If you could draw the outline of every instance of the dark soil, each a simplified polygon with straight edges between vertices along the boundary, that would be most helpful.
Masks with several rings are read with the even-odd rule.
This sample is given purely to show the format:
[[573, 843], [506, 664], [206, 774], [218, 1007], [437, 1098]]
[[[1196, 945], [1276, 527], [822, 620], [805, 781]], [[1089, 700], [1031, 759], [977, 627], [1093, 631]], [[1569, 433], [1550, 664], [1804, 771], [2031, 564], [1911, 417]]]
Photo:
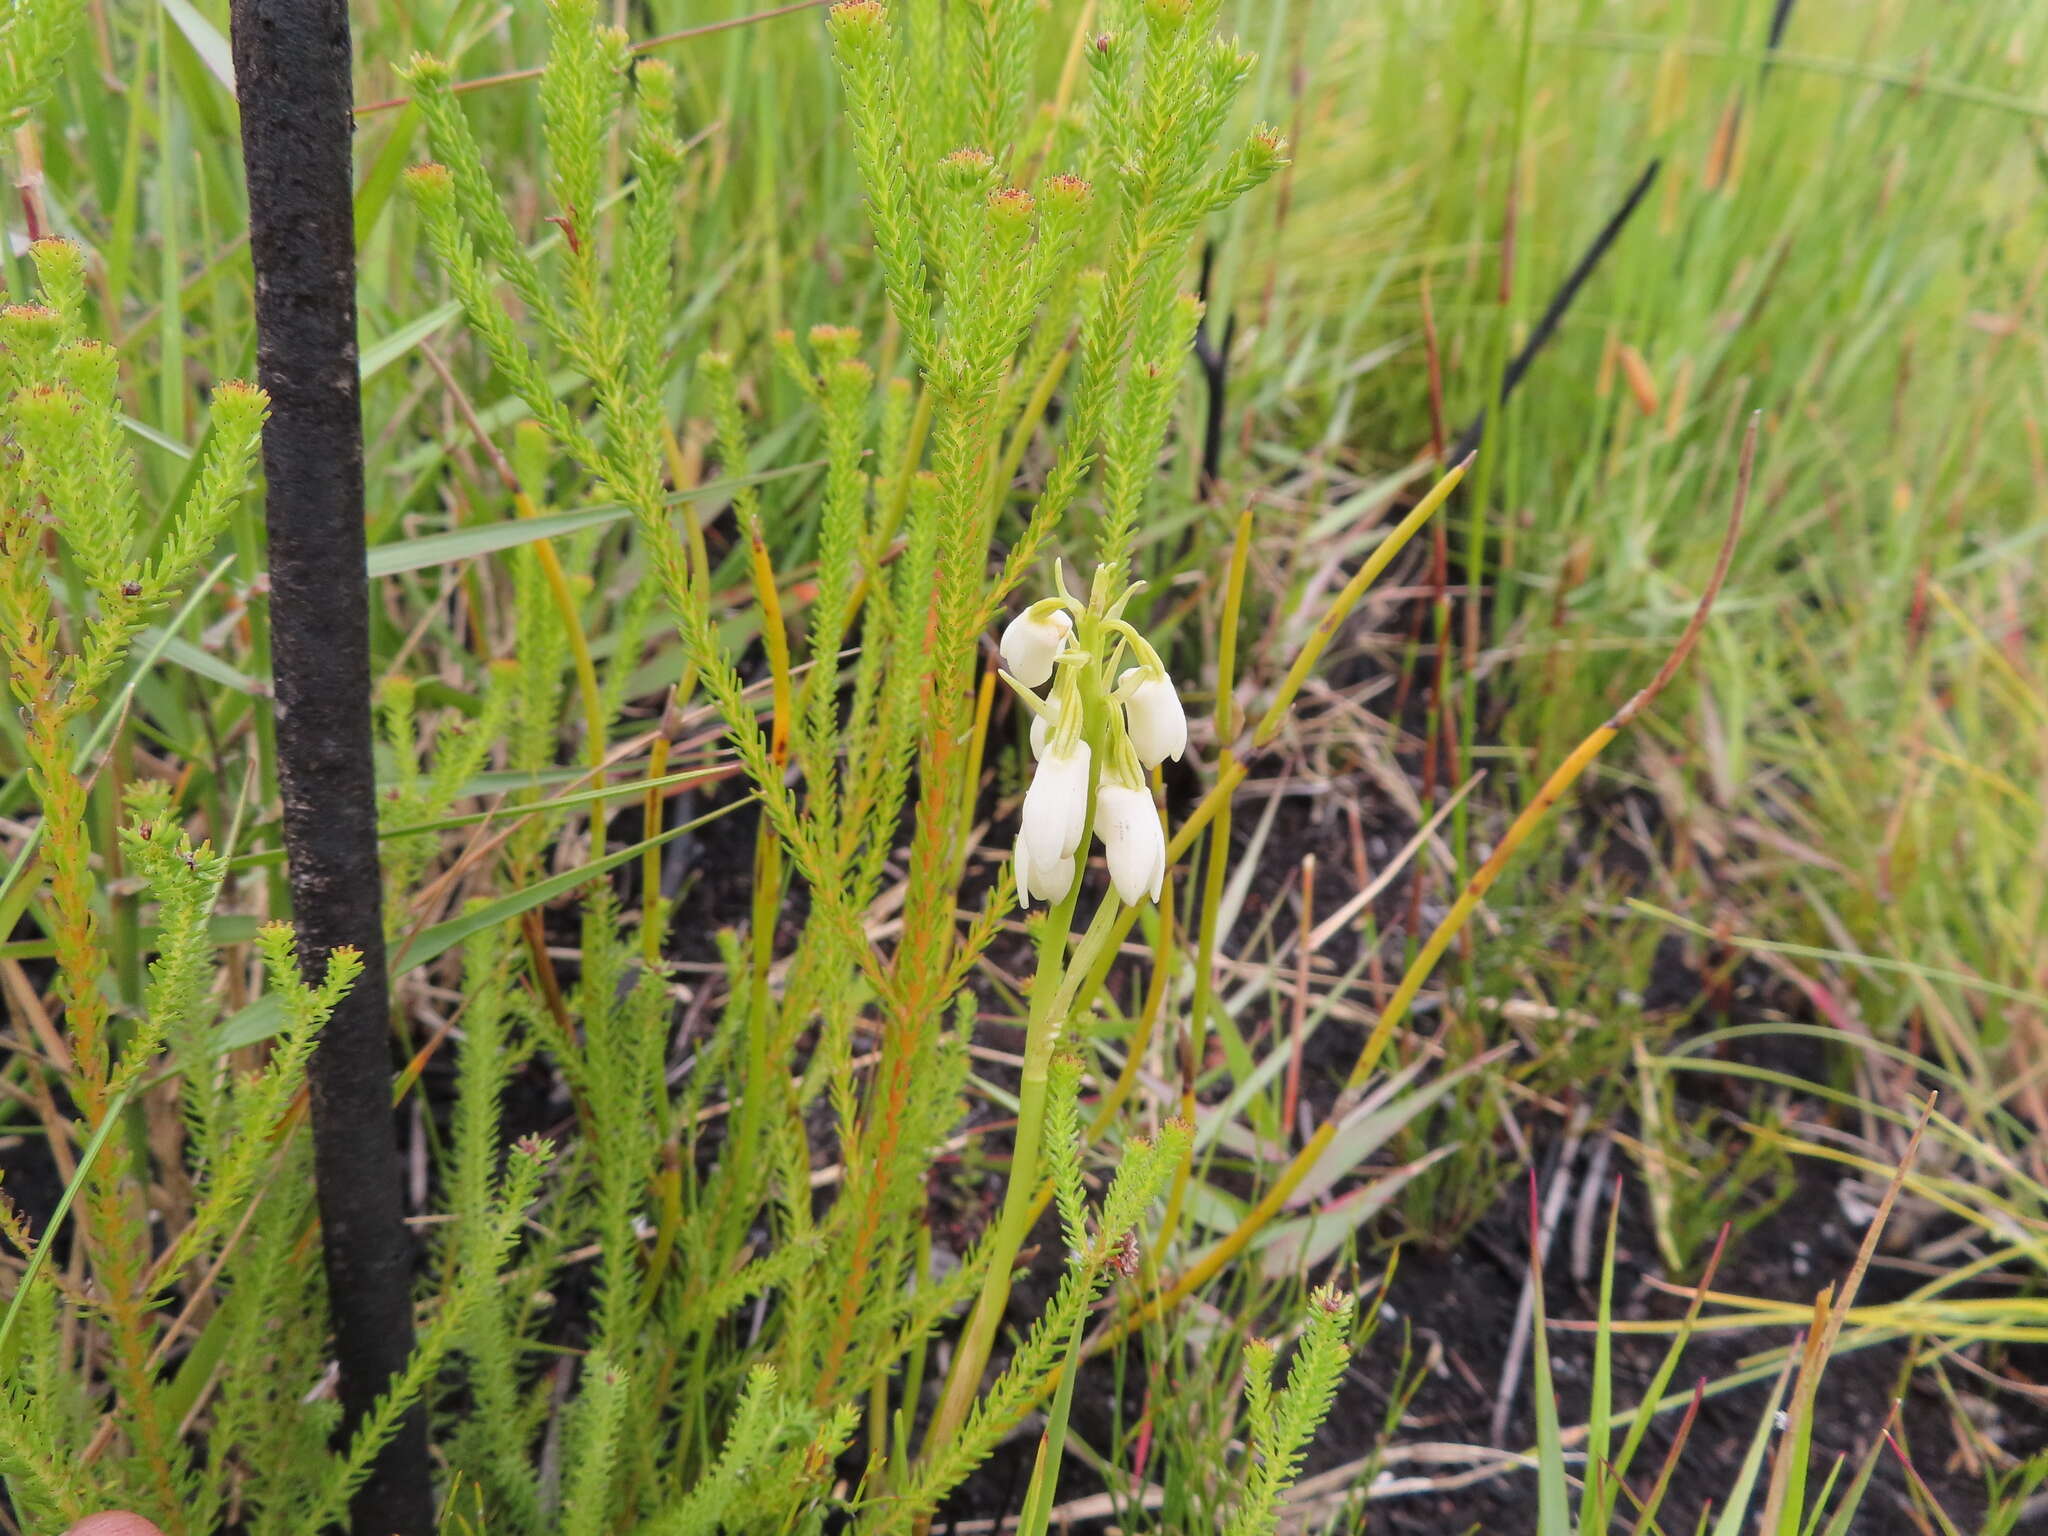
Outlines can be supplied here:
[[[1411, 1244], [1398, 1253], [1391, 1287], [1370, 1294], [1382, 1310], [1378, 1329], [1356, 1360], [1303, 1471], [1305, 1476], [1361, 1461], [1382, 1444], [1485, 1447], [1527, 1271], [1527, 1195], [1512, 1188], [1458, 1246], [1444, 1253]], [[1882, 1428], [1903, 1387], [1893, 1434], [1942, 1509], [1961, 1531], [1975, 1531], [1985, 1505], [1984, 1482], [1961, 1447], [1946, 1404], [1926, 1380], [1905, 1375], [1908, 1347], [1896, 1344], [1835, 1355], [1819, 1389], [1809, 1500], [1839, 1456], [1845, 1481]], [[1713, 1283], [1717, 1291], [1805, 1302], [1849, 1273], [1863, 1235], [1838, 1209], [1835, 1175], [1822, 1164], [1805, 1163], [1796, 1191], [1777, 1212], [1729, 1244]], [[1382, 1475], [1409, 1486], [1434, 1477], [1445, 1487], [1400, 1492], [1368, 1502], [1363, 1530], [1418, 1536], [1518, 1536], [1536, 1531], [1534, 1474], [1514, 1469], [1459, 1484], [1468, 1467], [1410, 1462], [1396, 1448]], [[1704, 1400], [1671, 1479], [1659, 1522], [1666, 1531], [1693, 1531], [1704, 1509], [1719, 1510], [1748, 1450], [1771, 1386], [1761, 1381]], [[1572, 1276], [1569, 1206], [1545, 1273], [1552, 1367], [1566, 1428], [1586, 1422], [1593, 1351], [1591, 1334], [1558, 1327], [1597, 1316], [1598, 1250], [1586, 1281]], [[1622, 1186], [1614, 1296], [1617, 1321], [1678, 1318], [1686, 1301], [1649, 1283], [1664, 1276], [1639, 1186], [1630, 1177]], [[959, 1491], [936, 1527], [1014, 1515], [1021, 1504], [1037, 1439], [1020, 1435]], [[1756, 1328], [1694, 1335], [1666, 1391], [1675, 1393], [1734, 1374], [1764, 1352], [1793, 1342], [1792, 1329]], [[1932, 1529], [1908, 1513], [1908, 1478], [1896, 1455], [1883, 1453], [1852, 1529], [1853, 1536], [1906, 1536]], [[1618, 1413], [1642, 1401], [1669, 1345], [1664, 1335], [1614, 1337], [1613, 1405]], [[1076, 1429], [1098, 1449], [1111, 1442], [1110, 1369], [1096, 1362], [1076, 1390]], [[1997, 1404], [1992, 1439], [2021, 1456], [2048, 1441], [2048, 1414], [2009, 1397]], [[1682, 1415], [1671, 1411], [1654, 1421], [1631, 1468], [1630, 1486], [1645, 1494], [1662, 1468]], [[1043, 1249], [1029, 1274], [1019, 1276], [1011, 1318], [1022, 1327], [1050, 1294], [1054, 1272]], [[1897, 1300], [1922, 1281], [1879, 1258], [1858, 1293], [1865, 1304]], [[1536, 1436], [1526, 1352], [1503, 1447], [1524, 1451]], [[2048, 1377], [2048, 1350], [1987, 1361], [2024, 1380]], [[1392, 1437], [1381, 1433], [1397, 1383], [1419, 1369], [1422, 1378]], [[1100, 1477], [1068, 1460], [1062, 1498], [1100, 1491]], [[1126, 1426], [1143, 1410], [1132, 1398], [1123, 1405]]]
[[[1535, 1474], [1524, 1469], [1467, 1477], [1486, 1447], [1528, 1267], [1528, 1192], [1516, 1181], [1456, 1247], [1444, 1252], [1409, 1243], [1395, 1255], [1390, 1225], [1377, 1259], [1395, 1261], [1376, 1333], [1357, 1359], [1303, 1470], [1306, 1477], [1373, 1455], [1404, 1370], [1422, 1369], [1422, 1382], [1401, 1412], [1383, 1475], [1408, 1488], [1368, 1502], [1362, 1529], [1419, 1536], [1519, 1536], [1536, 1531]], [[1839, 1457], [1847, 1480], [1903, 1395], [1892, 1432], [1936, 1502], [1961, 1531], [1976, 1531], [1986, 1503], [1984, 1479], [1955, 1430], [1949, 1405], [1924, 1375], [1908, 1376], [1904, 1343], [1835, 1355], [1819, 1391], [1809, 1503]], [[1789, 1197], [1770, 1215], [1729, 1241], [1712, 1285], [1717, 1291], [1805, 1303], [1850, 1273], [1865, 1229], [1844, 1217], [1837, 1197], [1840, 1169], [1802, 1158]], [[1659, 1526], [1687, 1532], [1728, 1497], [1772, 1387], [1766, 1379], [1704, 1400], [1672, 1475]], [[1720, 1024], [1771, 1015], [1803, 1017], [1802, 1005], [1759, 968], [1722, 966], [1709, 976], [1691, 969], [1674, 941], [1661, 946], [1637, 990], [1656, 1013]], [[1291, 897], [1303, 853], [1319, 858], [1318, 911], [1328, 911], [1353, 891], [1346, 824], [1302, 798], [1280, 807], [1240, 928], [1250, 928], [1263, 904]], [[1552, 1366], [1565, 1427], [1586, 1422], [1594, 1344], [1590, 1334], [1558, 1327], [1597, 1316], [1598, 1242], [1587, 1277], [1573, 1276], [1568, 1205], [1545, 1272]], [[1695, 1283], [1698, 1274], [1665, 1275], [1632, 1164], [1617, 1153], [1610, 1167], [1622, 1174], [1614, 1298], [1617, 1321], [1677, 1319], [1686, 1302], [1650, 1282]], [[1037, 1437], [1020, 1434], [958, 1492], [934, 1527], [978, 1530], [1019, 1511], [1029, 1479]], [[1727, 1377], [1795, 1338], [1791, 1328], [1756, 1328], [1694, 1335], [1666, 1391]], [[1850, 1536], [1932, 1531], [1910, 1506], [1908, 1473], [1889, 1449], [1881, 1455]], [[1623, 1412], [1643, 1399], [1669, 1345], [1666, 1335], [1615, 1336], [1613, 1406]], [[1977, 1426], [2005, 1450], [2024, 1456], [2048, 1440], [2048, 1412], [2007, 1393]], [[1327, 1027], [1305, 1053], [1304, 1097], [1326, 1112], [1360, 1042]], [[1114, 1441], [1111, 1368], [1093, 1362], [1075, 1394], [1075, 1429], [1099, 1451]], [[1811, 1039], [1772, 1037], [1743, 1042], [1744, 1058], [1812, 1081], [1828, 1078], [1827, 1052]], [[1048, 1221], [1037, 1235], [1044, 1247], [1013, 1293], [1011, 1324], [1025, 1328], [1052, 1291], [1057, 1235]], [[1661, 1469], [1683, 1416], [1674, 1410], [1654, 1420], [1631, 1468], [1631, 1489], [1646, 1494]], [[1858, 1292], [1864, 1304], [1898, 1300], [1925, 1280], [1880, 1254]], [[1412, 830], [1378, 796], [1359, 794], [1374, 862]], [[1526, 1349], [1502, 1447], [1517, 1452], [1535, 1443]], [[1745, 1103], [1741, 1083], [1691, 1076], [1680, 1112]], [[2023, 1381], [2048, 1380], [2048, 1350], [1975, 1358]], [[1473, 1463], [1437, 1466], [1405, 1459], [1397, 1448], [1426, 1442], [1474, 1449]], [[934, 1226], [945, 1222], [948, 1193], [964, 1240], [985, 1216], [955, 1183], [940, 1197]], [[1399, 933], [1410, 906], [1405, 885], [1396, 881], [1378, 903], [1383, 932]], [[1100, 1492], [1100, 1474], [1068, 1458], [1061, 1498]], [[1524, 1126], [1546, 1177], [1559, 1149], [1541, 1121]], [[1143, 1404], [1127, 1392], [1121, 1423], [1135, 1423]], [[1582, 1153], [1573, 1186], [1589, 1191]], [[1593, 1230], [1605, 1233], [1605, 1198]], [[1959, 1381], [1981, 1403], [1977, 1380]], [[1255, 815], [1239, 814], [1238, 839]]]
[[[1409, 1405], [1403, 1438], [1487, 1445], [1500, 1371], [1524, 1282], [1528, 1244], [1524, 1201], [1512, 1195], [1455, 1251], [1405, 1254], [1388, 1300], [1393, 1312], [1355, 1369], [1318, 1449], [1335, 1464], [1370, 1453], [1405, 1346], [1422, 1353], [1440, 1343], [1443, 1356]], [[1754, 1296], [1805, 1299], [1849, 1273], [1861, 1235], [1838, 1214], [1831, 1176], [1817, 1172], [1778, 1213], [1731, 1246], [1715, 1288]], [[1705, 1400], [1675, 1469], [1659, 1521], [1670, 1531], [1691, 1530], [1709, 1504], [1718, 1511], [1745, 1457], [1771, 1387], [1760, 1382]], [[1819, 1390], [1812, 1468], [1816, 1482], [1839, 1455], [1854, 1465], [1881, 1429], [1900, 1386], [1907, 1347], [1896, 1345], [1835, 1355]], [[1378, 1504], [1367, 1529], [1420, 1533], [1484, 1532], [1507, 1536], [1536, 1530], [1532, 1473], [1512, 1472], [1464, 1488], [1392, 1498]], [[1984, 1503], [1982, 1481], [1951, 1460], [1957, 1444], [1944, 1405], [1917, 1383], [1907, 1389], [1894, 1432], [1945, 1511], [1964, 1530], [1974, 1529]], [[1624, 1191], [1614, 1307], [1618, 1319], [1674, 1318], [1685, 1303], [1648, 1285], [1647, 1276], [1662, 1277], [1638, 1190]], [[1695, 1334], [1668, 1389], [1678, 1391], [1732, 1374], [1763, 1351], [1792, 1342], [1790, 1329]], [[1907, 1477], [1895, 1456], [1882, 1456], [1854, 1528], [1860, 1536], [1925, 1529], [1905, 1513]], [[1589, 1335], [1552, 1330], [1551, 1349], [1563, 1423], [1583, 1424], [1587, 1412], [1593, 1344]], [[1662, 1336], [1618, 1335], [1614, 1342], [1616, 1409], [1632, 1408], [1647, 1391], [1669, 1345]], [[1566, 1242], [1557, 1242], [1547, 1274], [1546, 1306], [1553, 1320], [1590, 1320], [1597, 1314], [1596, 1284], [1572, 1279]], [[1647, 1493], [1664, 1461], [1682, 1417], [1674, 1411], [1654, 1422], [1631, 1470], [1634, 1490]], [[1864, 1303], [1896, 1300], [1916, 1282], [1894, 1270], [1876, 1266], [1859, 1293]], [[1527, 1363], [1505, 1443], [1513, 1450], [1534, 1444]], [[2040, 1440], [2039, 1418], [2008, 1441], [2015, 1451]], [[1403, 1479], [1432, 1470], [1403, 1465], [1389, 1470]]]

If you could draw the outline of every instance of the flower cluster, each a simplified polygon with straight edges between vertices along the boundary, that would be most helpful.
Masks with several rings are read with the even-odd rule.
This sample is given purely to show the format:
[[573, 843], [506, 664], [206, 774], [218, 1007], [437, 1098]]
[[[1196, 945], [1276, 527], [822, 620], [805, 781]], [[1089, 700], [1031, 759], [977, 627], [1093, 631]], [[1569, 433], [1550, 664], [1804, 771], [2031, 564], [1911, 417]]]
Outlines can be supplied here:
[[[1094, 833], [1101, 841], [1115, 890], [1128, 904], [1159, 896], [1167, 864], [1165, 832], [1146, 780], [1147, 771], [1185, 752], [1188, 724], [1177, 693], [1154, 649], [1120, 615], [1136, 586], [1109, 603], [1107, 572], [1101, 572], [1087, 606], [1064, 591], [1033, 604], [1011, 621], [999, 642], [1007, 679], [1033, 715], [1029, 741], [1037, 764], [1025, 798], [1014, 853], [1016, 887], [1021, 905], [1064, 900], [1074, 886], [1077, 856], [1089, 825], [1092, 787]], [[1126, 646], [1138, 663], [1116, 671]]]

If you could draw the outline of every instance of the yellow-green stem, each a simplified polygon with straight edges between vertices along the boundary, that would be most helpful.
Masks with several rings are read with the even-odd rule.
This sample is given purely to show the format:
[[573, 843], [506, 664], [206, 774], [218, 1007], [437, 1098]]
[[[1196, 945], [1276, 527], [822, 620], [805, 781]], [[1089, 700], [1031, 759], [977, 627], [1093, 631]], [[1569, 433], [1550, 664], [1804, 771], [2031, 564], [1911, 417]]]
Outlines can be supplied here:
[[[642, 955], [644, 964], [651, 970], [659, 963], [662, 938], [661, 849], [651, 845], [642, 857]], [[643, 838], [651, 843], [661, 830], [663, 790], [658, 781], [666, 775], [670, 744], [665, 734], [657, 735], [650, 748], [648, 777], [652, 782], [646, 792], [643, 807]]]
[[[1232, 802], [1227, 797], [1219, 805], [1208, 832], [1196, 960], [1195, 991], [1182, 1042], [1180, 1114], [1192, 1124], [1195, 1110], [1195, 1083], [1199, 1074], [1207, 1019], [1213, 1000], [1213, 975], [1216, 933], [1222, 901], [1229, 856]], [[1192, 1170], [1193, 1144], [1175, 1168], [1156, 1246], [1162, 1250], [1174, 1241]]]
[[[532, 546], [562, 623], [570, 652], [585, 720], [586, 736], [586, 758], [601, 780], [608, 735], [607, 724], [594, 663], [578, 607], [563, 568], [550, 540], [540, 539]], [[514, 509], [520, 518], [531, 519], [540, 515], [532, 499], [522, 488], [514, 491]]]
[[996, 670], [984, 669], [977, 693], [968, 748], [966, 769], [962, 777], [959, 816], [960, 836], [957, 849], [956, 880], [963, 876], [972, 845], [971, 832], [981, 776], [997, 678]]
[[[1024, 1064], [1020, 1083], [1018, 1121], [1010, 1174], [979, 1297], [957, 1347], [940, 1402], [923, 1441], [926, 1460], [947, 1443], [966, 1420], [1009, 1297], [1014, 1260], [1038, 1212], [1039, 1158], [1051, 1058], [1080, 986], [1120, 928], [1121, 904], [1113, 891], [1107, 891], [1070, 959], [1064, 953], [1082, 882], [1077, 874], [1074, 885], [1041, 922], [1037, 937], [1037, 966], [1031, 989]], [[1080, 673], [1084, 736], [1093, 743], [1103, 740], [1110, 704], [1092, 667]], [[1102, 644], [1098, 614], [1083, 614], [1075, 642], [1085, 650]], [[1095, 775], [1092, 771], [1079, 848], [1087, 849], [1094, 814]]]
[[[681, 507], [689, 556], [689, 593], [699, 604], [708, 604], [709, 557], [702, 527], [691, 501], [683, 500]], [[678, 494], [697, 485], [698, 475], [692, 459], [685, 454], [672, 429], [664, 422], [662, 436], [664, 453], [669, 465], [672, 485]], [[693, 696], [698, 678], [696, 658], [687, 656], [673, 703], [674, 709], [684, 708]]]
[[996, 503], [1004, 488], [1013, 483], [1025, 452], [1071, 359], [1073, 348], [1069, 344], [1056, 351], [1027, 399], [992, 482], [991, 501]]
[[1049, 917], [1042, 933], [1019, 1095], [1018, 1124], [1010, 1174], [978, 1301], [960, 1338], [943, 1396], [928, 1431], [924, 1447], [927, 1460], [948, 1442], [966, 1420], [1011, 1292], [1013, 1266], [1034, 1218], [1050, 1064], [1073, 998], [1074, 982], [1085, 973], [1113, 931], [1119, 903], [1113, 891], [1106, 894], [1067, 967], [1060, 967], [1059, 950], [1064, 947], [1065, 929]]
[[916, 465], [920, 462], [933, 421], [937, 402], [936, 392], [928, 387], [920, 391], [904, 447], [903, 458], [891, 483], [889, 495], [877, 532], [876, 547], [878, 553], [885, 552], [894, 539], [906, 509]]

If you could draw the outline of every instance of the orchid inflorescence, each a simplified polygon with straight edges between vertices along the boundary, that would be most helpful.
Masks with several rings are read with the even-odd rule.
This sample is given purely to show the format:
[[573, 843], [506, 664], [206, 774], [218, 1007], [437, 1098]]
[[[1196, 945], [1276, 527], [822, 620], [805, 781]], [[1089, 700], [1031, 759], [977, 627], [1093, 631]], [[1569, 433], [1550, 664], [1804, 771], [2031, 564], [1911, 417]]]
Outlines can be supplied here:
[[[1187, 721], [1175, 688], [1154, 648], [1121, 614], [1142, 583], [1116, 590], [1114, 566], [1099, 567], [1086, 605], [1068, 593], [1060, 572], [1057, 594], [1031, 604], [1008, 625], [1000, 643], [1006, 679], [1033, 715], [1029, 739], [1037, 765], [1025, 798], [1013, 857], [1019, 904], [1061, 902], [1074, 888], [1077, 855], [1089, 826], [1092, 787], [1094, 834], [1101, 840], [1116, 894], [1128, 904], [1159, 897], [1168, 861], [1164, 828], [1147, 782], [1147, 772], [1186, 750]], [[1127, 647], [1138, 660], [1118, 672]]]

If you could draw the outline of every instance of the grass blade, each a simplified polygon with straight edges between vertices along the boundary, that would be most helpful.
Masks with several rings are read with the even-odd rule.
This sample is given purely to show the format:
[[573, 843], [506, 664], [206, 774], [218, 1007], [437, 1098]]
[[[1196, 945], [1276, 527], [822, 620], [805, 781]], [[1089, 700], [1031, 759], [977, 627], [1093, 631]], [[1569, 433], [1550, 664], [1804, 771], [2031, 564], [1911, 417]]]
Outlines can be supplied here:
[[1534, 1168], [1529, 1170], [1529, 1262], [1538, 1269], [1531, 1277], [1530, 1292], [1533, 1302], [1533, 1402], [1537, 1432], [1538, 1492], [1538, 1536], [1572, 1536], [1564, 1454], [1547, 1338], [1547, 1319], [1543, 1294], [1539, 1201]]

